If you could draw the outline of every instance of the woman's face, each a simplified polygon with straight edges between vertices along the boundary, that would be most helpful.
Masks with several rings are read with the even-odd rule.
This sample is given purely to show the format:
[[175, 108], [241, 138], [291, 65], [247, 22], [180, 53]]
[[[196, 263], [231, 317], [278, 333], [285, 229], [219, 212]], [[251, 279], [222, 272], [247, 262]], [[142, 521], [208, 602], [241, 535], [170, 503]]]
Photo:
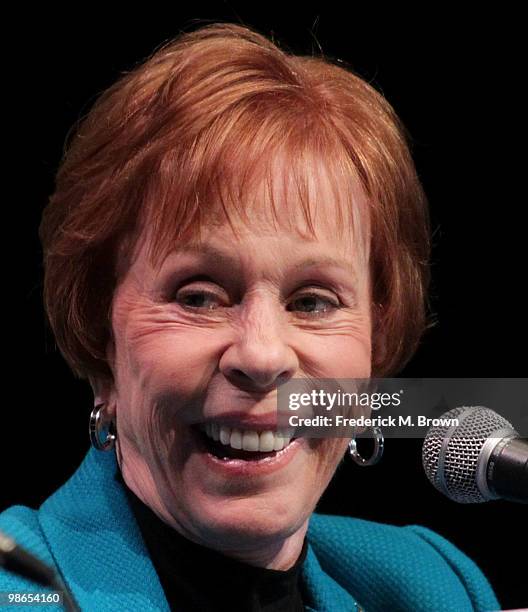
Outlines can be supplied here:
[[[271, 433], [276, 418], [277, 386], [292, 377], [346, 378], [370, 376], [371, 334], [368, 254], [351, 232], [339, 239], [334, 225], [335, 213], [330, 186], [321, 177], [316, 185], [318, 208], [314, 215], [316, 238], [301, 238], [290, 229], [274, 228], [255, 213], [253, 226], [239, 226], [236, 236], [227, 223], [204, 228], [201, 242], [179, 244], [155, 270], [146, 259], [144, 244], [115, 292], [112, 315], [114, 341], [108, 352], [115, 379], [105, 398], [116, 414], [118, 441], [117, 454], [123, 476], [130, 488], [164, 520], [193, 541], [233, 554], [264, 542], [277, 542], [305, 529], [309, 517], [345, 451], [348, 439], [296, 439], [280, 451], [266, 452], [280, 442]], [[304, 227], [300, 210], [288, 213], [299, 227]], [[364, 206], [359, 189], [355, 206]], [[243, 452], [232, 448], [242, 445], [251, 450]], [[214, 443], [210, 436], [223, 438]]]

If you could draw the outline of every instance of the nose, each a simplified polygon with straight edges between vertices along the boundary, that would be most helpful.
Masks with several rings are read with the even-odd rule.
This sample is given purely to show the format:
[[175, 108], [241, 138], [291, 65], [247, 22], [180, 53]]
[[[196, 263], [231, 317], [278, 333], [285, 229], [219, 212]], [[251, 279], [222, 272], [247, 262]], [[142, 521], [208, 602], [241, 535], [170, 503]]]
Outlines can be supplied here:
[[284, 332], [280, 324], [280, 317], [271, 304], [252, 305], [252, 313], [246, 313], [244, 320], [235, 331], [235, 340], [222, 355], [219, 365], [220, 370], [231, 384], [246, 392], [266, 393], [281, 385], [294, 376], [298, 366], [298, 362], [295, 352], [285, 341]]

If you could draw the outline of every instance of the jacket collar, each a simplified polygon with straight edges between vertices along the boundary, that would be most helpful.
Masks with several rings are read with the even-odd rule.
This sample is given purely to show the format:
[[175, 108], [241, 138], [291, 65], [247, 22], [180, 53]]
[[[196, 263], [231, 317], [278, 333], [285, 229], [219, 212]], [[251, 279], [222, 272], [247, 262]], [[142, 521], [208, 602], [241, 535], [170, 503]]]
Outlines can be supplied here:
[[[122, 486], [113, 478], [118, 465], [114, 452], [100, 452], [91, 448], [78, 469], [68, 481], [41, 505], [38, 513], [40, 524], [58, 568], [82, 609], [128, 609], [169, 610], [168, 604]], [[307, 609], [323, 612], [339, 609], [355, 611], [355, 602], [351, 595], [322, 569], [310, 543], [313, 535], [309, 525], [307, 554], [302, 570], [302, 578], [311, 601], [306, 602]]]

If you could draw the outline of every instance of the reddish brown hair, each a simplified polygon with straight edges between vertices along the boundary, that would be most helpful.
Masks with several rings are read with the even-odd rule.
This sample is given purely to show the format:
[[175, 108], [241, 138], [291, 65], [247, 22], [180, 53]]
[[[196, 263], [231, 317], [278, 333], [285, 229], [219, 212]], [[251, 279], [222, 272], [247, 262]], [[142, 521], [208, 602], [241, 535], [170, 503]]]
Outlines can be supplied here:
[[410, 154], [408, 133], [385, 98], [348, 66], [323, 58], [289, 54], [255, 30], [234, 24], [216, 23], [185, 33], [165, 44], [140, 65], [125, 74], [100, 96], [86, 117], [70, 133], [56, 178], [55, 190], [44, 211], [39, 231], [44, 253], [44, 306], [59, 348], [74, 373], [81, 378], [111, 376], [105, 349], [111, 337], [111, 311], [114, 289], [128, 264], [142, 227], [147, 226], [156, 236], [150, 256], [155, 263], [179, 240], [192, 237], [220, 211], [229, 222], [234, 213], [248, 220], [244, 209], [253, 184], [264, 177], [271, 183], [271, 161], [280, 149], [289, 158], [288, 176], [296, 181], [303, 211], [312, 230], [306, 187], [306, 154], [322, 158], [339, 186], [336, 230], [354, 222], [355, 212], [350, 196], [353, 183], [359, 181], [368, 198], [371, 233], [370, 260], [374, 330], [373, 376], [396, 374], [413, 354], [426, 325], [426, 294], [429, 277], [429, 228], [427, 203]]

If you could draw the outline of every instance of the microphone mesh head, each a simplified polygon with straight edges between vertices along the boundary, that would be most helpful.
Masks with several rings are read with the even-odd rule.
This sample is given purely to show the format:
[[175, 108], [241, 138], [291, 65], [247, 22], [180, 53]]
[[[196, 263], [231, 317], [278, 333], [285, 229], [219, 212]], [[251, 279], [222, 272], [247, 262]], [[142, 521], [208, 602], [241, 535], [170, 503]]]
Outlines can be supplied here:
[[[453, 500], [462, 503], [474, 503], [488, 501], [478, 488], [477, 472], [480, 454], [485, 443], [494, 433], [505, 429], [515, 433], [513, 426], [499, 414], [485, 407], [457, 407], [442, 415], [441, 419], [459, 419], [459, 426], [448, 425], [432, 426], [427, 432], [422, 449], [422, 462], [427, 477], [434, 486]], [[503, 431], [500, 437], [504, 437]]]

